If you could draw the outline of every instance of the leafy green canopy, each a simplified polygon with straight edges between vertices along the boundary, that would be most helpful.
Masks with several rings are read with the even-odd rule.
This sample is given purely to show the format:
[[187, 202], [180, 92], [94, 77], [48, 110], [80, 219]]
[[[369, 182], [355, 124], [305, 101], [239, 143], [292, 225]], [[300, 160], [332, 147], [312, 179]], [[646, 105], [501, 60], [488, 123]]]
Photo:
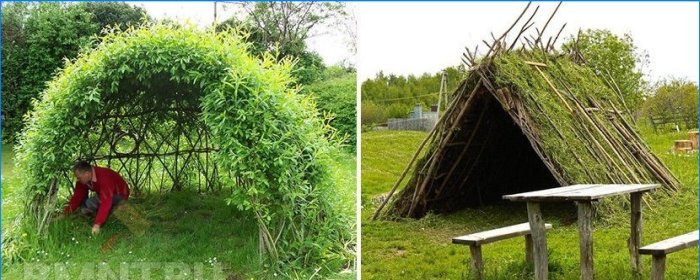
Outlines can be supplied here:
[[15, 138], [23, 128], [23, 116], [30, 110], [31, 100], [37, 98], [46, 86], [46, 82], [52, 78], [58, 68], [63, 64], [63, 59], [74, 59], [82, 47], [91, 46], [91, 39], [107, 26], [120, 25], [137, 25], [143, 20], [149, 20], [144, 9], [124, 3], [107, 2], [73, 3], [43, 2], [34, 3], [15, 2], [2, 5], [2, 98], [2, 133], [3, 141], [15, 142]]
[[687, 128], [695, 128], [698, 124], [698, 85], [694, 82], [682, 79], [672, 79], [662, 81], [657, 84], [653, 96], [648, 97], [643, 104], [642, 111], [643, 115], [648, 118], [666, 118], [670, 121], [674, 121], [685, 124]]
[[348, 150], [355, 151], [356, 141], [356, 107], [357, 103], [356, 92], [356, 72], [352, 69], [344, 69], [338, 66], [333, 66], [326, 69], [324, 79], [307, 86], [304, 88], [304, 92], [315, 98], [318, 108], [323, 112], [331, 119], [329, 123], [336, 131], [338, 137], [342, 140]]
[[139, 100], [149, 97], [157, 101], [174, 93], [154, 87], [150, 90], [120, 91], [121, 83], [142, 83], [146, 89], [153, 78], [165, 74], [171, 81], [199, 88], [199, 117], [206, 126], [218, 151], [213, 152], [217, 166], [225, 176], [223, 184], [236, 186], [228, 202], [256, 217], [260, 228], [261, 251], [273, 267], [322, 267], [336, 269], [350, 258], [346, 245], [351, 239], [351, 219], [338, 213], [332, 183], [328, 180], [329, 152], [333, 145], [323, 138], [328, 129], [320, 119], [311, 99], [298, 94], [296, 88], [290, 87], [290, 63], [278, 63], [269, 55], [260, 60], [249, 55], [247, 43], [235, 32], [214, 33], [197, 31], [194, 27], [175, 27], [162, 24], [155, 24], [141, 28], [108, 32], [97, 47], [65, 65], [64, 69], [49, 83], [40, 100], [35, 102], [17, 148], [18, 173], [29, 202], [23, 225], [31, 232], [41, 228], [42, 215], [52, 210], [48, 192], [50, 181], [69, 171], [72, 163], [88, 148], [82, 136], [90, 128], [91, 119], [99, 116], [106, 103], [114, 98]]
[[588, 29], [581, 32], [576, 36], [569, 37], [562, 47], [564, 51], [575, 49], [582, 54], [587, 64], [595, 73], [598, 76], [614, 80], [617, 86], [622, 93], [624, 100], [632, 113], [637, 113], [643, 102], [643, 96], [647, 90], [647, 83], [644, 79], [644, 75], [642, 70], [648, 63], [649, 55], [635, 46], [633, 38], [628, 33], [622, 36], [618, 36], [608, 30], [602, 29]]

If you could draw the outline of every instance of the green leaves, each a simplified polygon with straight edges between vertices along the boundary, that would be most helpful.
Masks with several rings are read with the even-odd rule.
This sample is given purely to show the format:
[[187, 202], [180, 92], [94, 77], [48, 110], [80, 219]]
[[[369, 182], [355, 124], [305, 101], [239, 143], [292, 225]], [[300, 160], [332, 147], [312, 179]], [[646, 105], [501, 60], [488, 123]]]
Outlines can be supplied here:
[[2, 6], [2, 60], [3, 100], [2, 104], [3, 122], [3, 140], [13, 141], [24, 125], [22, 116], [32, 108], [31, 99], [40, 98], [40, 94], [46, 87], [46, 82], [51, 79], [60, 67], [68, 68], [71, 60], [76, 59], [79, 52], [93, 47], [93, 36], [99, 33], [103, 27], [117, 23], [137, 22], [146, 13], [141, 9], [122, 3], [43, 3], [10, 3]]
[[698, 115], [698, 85], [691, 81], [680, 79], [672, 79], [658, 82], [653, 96], [648, 97], [645, 101], [642, 108], [642, 112], [648, 119], [661, 117], [678, 122], [683, 122], [687, 128], [691, 128], [697, 125]]
[[578, 37], [571, 37], [562, 46], [563, 50], [567, 51], [574, 48], [581, 52], [586, 61], [587, 65], [593, 69], [597, 75], [606, 80], [614, 80], [630, 110], [636, 111], [641, 106], [647, 83], [643, 78], [644, 76], [641, 70], [648, 62], [648, 54], [641, 51], [636, 47], [632, 38], [629, 34], [618, 36], [608, 30], [588, 29], [580, 33]]

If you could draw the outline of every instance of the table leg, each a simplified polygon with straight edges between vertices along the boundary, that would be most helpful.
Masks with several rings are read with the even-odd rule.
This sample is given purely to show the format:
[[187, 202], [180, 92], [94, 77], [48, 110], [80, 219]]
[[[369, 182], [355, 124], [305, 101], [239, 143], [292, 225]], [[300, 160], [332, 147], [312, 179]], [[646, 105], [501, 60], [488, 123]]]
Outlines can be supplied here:
[[535, 279], [540, 280], [548, 279], [548, 257], [544, 222], [540, 208], [540, 204], [535, 202], [528, 202], [527, 204], [528, 218], [533, 242], [534, 268]]
[[642, 225], [642, 221], [641, 202], [643, 193], [631, 193], [631, 232], [628, 246], [629, 246], [632, 268], [634, 276], [637, 276], [641, 274], [641, 262], [640, 257], [639, 250], [641, 243]]
[[581, 275], [580, 279], [585, 280], [592, 280], [594, 275], [593, 262], [593, 253], [592, 230], [592, 203], [589, 201], [582, 201], [577, 203], [578, 209], [578, 219], [580, 243], [580, 265]]

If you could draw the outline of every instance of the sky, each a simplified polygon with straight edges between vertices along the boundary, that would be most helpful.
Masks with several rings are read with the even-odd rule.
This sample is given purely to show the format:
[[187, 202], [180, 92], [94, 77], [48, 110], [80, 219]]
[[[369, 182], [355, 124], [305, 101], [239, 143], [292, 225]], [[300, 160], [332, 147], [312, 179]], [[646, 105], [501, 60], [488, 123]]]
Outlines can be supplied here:
[[[458, 65], [465, 46], [473, 47], [481, 43], [480, 50], [485, 50], [482, 40], [491, 38], [491, 31], [498, 37], [509, 27], [525, 7], [526, 2], [473, 2], [465, 3], [447, 2], [419, 3], [415, 2], [399, 3], [374, 3], [364, 2], [357, 5], [358, 36], [357, 49], [358, 78], [362, 81], [373, 77], [380, 71], [403, 75], [429, 73], [435, 73], [446, 67]], [[648, 78], [653, 81], [668, 77], [684, 78], [698, 82], [699, 57], [698, 2], [671, 3], [647, 2], [564, 2], [545, 31], [545, 37], [555, 36], [563, 24], [567, 25], [558, 41], [577, 33], [579, 28], [608, 29], [618, 35], [629, 33], [640, 50], [649, 53]], [[540, 5], [533, 28], [543, 26], [556, 6], [557, 2], [533, 2], [531, 9]]]
[[[188, 21], [204, 28], [212, 25], [214, 18], [214, 2], [128, 2], [133, 5], [143, 7], [152, 18], [159, 19], [169, 18], [182, 22]], [[347, 46], [348, 36], [340, 30], [323, 27], [314, 32], [321, 33], [307, 40], [307, 46], [312, 50], [317, 52], [323, 59], [326, 64], [331, 65], [346, 62], [351, 62], [356, 60], [354, 55]], [[234, 4], [227, 4], [217, 3], [217, 21], [221, 22], [233, 16], [236, 12], [236, 8]]]
[[[449, 66], [458, 65], [465, 46], [473, 47], [481, 43], [480, 49], [486, 49], [480, 41], [491, 38], [491, 31], [497, 36], [507, 29], [527, 4], [522, 2], [362, 2], [348, 4], [354, 12], [357, 22], [357, 55], [353, 54], [347, 46], [348, 35], [340, 30], [326, 28], [318, 32], [322, 34], [306, 40], [309, 48], [320, 54], [326, 64], [336, 64], [345, 61], [354, 62], [358, 70], [358, 78], [362, 81], [375, 76], [379, 71], [401, 75], [435, 73]], [[640, 50], [648, 53], [650, 62], [644, 71], [652, 82], [669, 77], [683, 78], [698, 82], [699, 71], [698, 2], [565, 2], [550, 23], [545, 36], [555, 36], [562, 24], [567, 23], [558, 44], [565, 38], [577, 33], [580, 28], [608, 29], [619, 36], [629, 32]], [[130, 2], [146, 9], [151, 16], [158, 19], [171, 18], [181, 21], [188, 20], [203, 27], [211, 25], [214, 19], [214, 2]], [[542, 27], [558, 2], [533, 2], [531, 9], [540, 4], [540, 9], [534, 20], [536, 27]], [[221, 22], [235, 13], [235, 5], [218, 3], [217, 19]]]

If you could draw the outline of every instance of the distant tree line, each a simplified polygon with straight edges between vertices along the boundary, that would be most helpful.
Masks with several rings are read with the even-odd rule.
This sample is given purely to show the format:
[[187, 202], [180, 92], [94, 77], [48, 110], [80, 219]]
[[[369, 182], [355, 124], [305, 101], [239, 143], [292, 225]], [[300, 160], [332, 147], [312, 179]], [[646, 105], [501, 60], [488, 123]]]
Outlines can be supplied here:
[[[437, 73], [425, 73], [419, 76], [412, 75], [404, 76], [399, 76], [392, 74], [387, 75], [382, 72], [378, 73], [374, 78], [364, 81], [361, 86], [361, 96], [362, 108], [361, 117], [363, 125], [381, 124], [386, 122], [388, 118], [404, 118], [412, 111], [415, 105], [420, 105], [426, 108], [438, 103], [442, 74], [446, 72], [447, 78], [447, 83], [446, 92], [450, 95], [455, 91], [459, 84], [465, 77], [466, 72], [463, 66], [457, 66], [455, 67], [449, 67]], [[444, 101], [442, 107], [444, 110], [445, 104]]]
[[[644, 72], [649, 63], [649, 55], [644, 51], [637, 48], [631, 35], [627, 34], [619, 36], [608, 30], [594, 29], [587, 29], [567, 38], [561, 47], [564, 52], [579, 51], [585, 59], [583, 63], [613, 87], [621, 92], [627, 108], [635, 119], [674, 119], [690, 127], [697, 127], [698, 113], [698, 87], [696, 83], [681, 79], [668, 79], [651, 84], [646, 78]], [[440, 85], [441, 73], [425, 74], [417, 77], [412, 75], [407, 76], [387, 75], [381, 72], [373, 78], [365, 81], [361, 85], [362, 106], [361, 119], [363, 125], [381, 124], [386, 122], [388, 118], [405, 118], [416, 104], [428, 107], [437, 103]], [[448, 93], [452, 93], [466, 75], [464, 68], [460, 66], [444, 69], [448, 76]]]

